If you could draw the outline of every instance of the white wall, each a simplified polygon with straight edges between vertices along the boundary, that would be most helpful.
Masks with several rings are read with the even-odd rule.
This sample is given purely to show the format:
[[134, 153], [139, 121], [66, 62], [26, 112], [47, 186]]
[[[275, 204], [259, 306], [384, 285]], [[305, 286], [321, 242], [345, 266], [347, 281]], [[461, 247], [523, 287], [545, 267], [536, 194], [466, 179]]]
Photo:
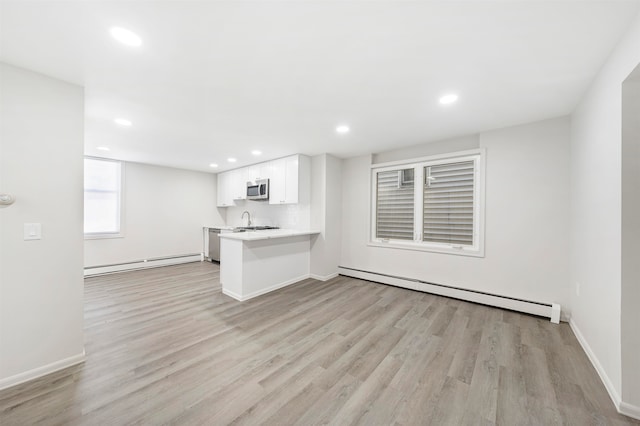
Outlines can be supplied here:
[[622, 304], [621, 312], [622, 326], [621, 330], [622, 350], [622, 399], [628, 403], [640, 408], [640, 332], [637, 328], [640, 324], [640, 164], [640, 64], [623, 84], [622, 103], [622, 278], [621, 298]]
[[310, 222], [311, 228], [318, 230], [322, 233], [315, 237], [311, 237], [310, 244], [310, 274], [315, 277], [325, 276], [324, 270], [325, 268], [324, 256], [326, 252], [325, 235], [324, 237], [326, 216], [327, 212], [326, 205], [326, 162], [327, 154], [315, 156], [311, 158], [311, 195]]
[[343, 209], [341, 266], [416, 279], [534, 301], [560, 303], [566, 311], [569, 303], [568, 288], [568, 247], [569, 121], [566, 117], [498, 130], [479, 134], [478, 146], [486, 148], [486, 164], [485, 257], [481, 258], [368, 246], [370, 217], [370, 156], [348, 159], [343, 161]]
[[401, 160], [409, 158], [417, 158], [447, 153], [457, 151], [471, 150], [479, 146], [479, 135], [470, 135], [462, 137], [440, 141], [424, 144], [415, 145], [381, 153], [372, 154], [372, 162], [375, 164]]
[[223, 210], [216, 208], [216, 178], [214, 174], [134, 163], [125, 163], [123, 232], [125, 237], [120, 238], [85, 240], [85, 267], [137, 261], [159, 257], [201, 253], [203, 248], [203, 238], [202, 227], [224, 223]]
[[310, 270], [313, 277], [320, 279], [327, 279], [337, 274], [341, 256], [342, 176], [342, 160], [327, 154], [312, 157], [311, 178], [312, 185], [311, 192], [311, 228], [320, 231], [320, 235], [311, 239], [311, 259]]
[[[621, 363], [621, 127], [621, 90], [622, 82], [640, 62], [640, 14], [614, 51], [577, 107], [572, 117], [571, 158], [571, 271], [572, 323], [585, 342], [592, 358], [614, 400], [620, 401], [622, 376]], [[580, 286], [579, 296], [577, 290], [578, 282]]]
[[[22, 69], [0, 64], [0, 190], [17, 196], [15, 204], [0, 209], [0, 388], [22, 381], [81, 360], [83, 355], [83, 121], [83, 88]], [[42, 240], [23, 241], [23, 223], [42, 223]]]

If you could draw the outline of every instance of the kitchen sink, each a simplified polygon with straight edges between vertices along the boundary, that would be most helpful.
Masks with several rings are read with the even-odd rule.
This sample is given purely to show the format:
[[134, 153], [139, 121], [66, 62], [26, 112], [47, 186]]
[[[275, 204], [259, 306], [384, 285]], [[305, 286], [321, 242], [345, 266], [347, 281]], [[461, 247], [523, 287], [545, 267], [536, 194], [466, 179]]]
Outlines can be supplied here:
[[233, 229], [233, 232], [244, 232], [249, 231], [264, 230], [279, 229], [278, 227], [268, 226], [249, 226], [245, 227], [237, 227]]

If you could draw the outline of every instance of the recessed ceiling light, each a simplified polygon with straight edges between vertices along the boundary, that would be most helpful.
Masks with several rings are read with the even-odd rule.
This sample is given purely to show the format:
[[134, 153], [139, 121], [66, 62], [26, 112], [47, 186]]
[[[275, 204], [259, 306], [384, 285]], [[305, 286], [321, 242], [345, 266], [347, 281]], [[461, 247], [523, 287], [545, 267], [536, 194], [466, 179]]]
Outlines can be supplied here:
[[213, 168], [217, 168], [218, 166], [219, 165], [215, 163], [211, 163], [210, 162], [209, 167]]
[[104, 146], [97, 147], [97, 150], [105, 151], [109, 151], [111, 150], [107, 147], [105, 146]]
[[131, 31], [120, 27], [112, 27], [110, 31], [111, 36], [120, 42], [124, 44], [129, 46], [138, 47], [142, 45], [142, 39], [138, 35]]
[[349, 126], [345, 125], [340, 125], [336, 127], [336, 132], [340, 134], [345, 134], [350, 132], [350, 130]]
[[251, 151], [251, 154], [255, 156], [258, 156], [262, 154], [262, 152], [258, 150], [255, 150]]
[[440, 104], [446, 105], [447, 104], [451, 104], [457, 101], [458, 99], [458, 95], [454, 94], [449, 94], [442, 96], [439, 100]]
[[238, 160], [235, 158], [228, 158], [227, 161], [231, 163], [234, 163]]
[[128, 127], [132, 125], [132, 122], [129, 120], [122, 118], [118, 118], [114, 120], [115, 123], [121, 126], [123, 126]]

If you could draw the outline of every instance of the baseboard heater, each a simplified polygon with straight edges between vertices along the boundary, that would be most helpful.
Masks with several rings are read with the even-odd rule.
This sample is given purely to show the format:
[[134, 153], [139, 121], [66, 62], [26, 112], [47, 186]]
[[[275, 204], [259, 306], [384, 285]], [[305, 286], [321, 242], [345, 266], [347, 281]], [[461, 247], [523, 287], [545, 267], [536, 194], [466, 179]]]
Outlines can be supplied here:
[[192, 254], [187, 254], [153, 258], [113, 264], [90, 266], [84, 268], [84, 276], [86, 277], [142, 269], [173, 265], [201, 261], [203, 260], [203, 253], [194, 253]]
[[356, 278], [429, 293], [477, 303], [536, 315], [549, 318], [553, 323], [558, 324], [560, 320], [561, 308], [560, 304], [535, 302], [511, 297], [498, 295], [456, 287], [432, 283], [415, 279], [402, 277], [386, 274], [372, 272], [351, 268], [339, 266], [338, 271], [340, 275]]

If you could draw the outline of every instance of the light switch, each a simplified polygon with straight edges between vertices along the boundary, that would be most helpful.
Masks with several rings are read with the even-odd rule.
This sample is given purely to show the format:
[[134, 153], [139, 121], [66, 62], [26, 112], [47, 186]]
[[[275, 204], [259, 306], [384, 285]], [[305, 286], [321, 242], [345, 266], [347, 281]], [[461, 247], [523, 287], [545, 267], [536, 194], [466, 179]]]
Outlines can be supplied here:
[[40, 240], [41, 238], [41, 223], [25, 223], [24, 226], [24, 240]]

